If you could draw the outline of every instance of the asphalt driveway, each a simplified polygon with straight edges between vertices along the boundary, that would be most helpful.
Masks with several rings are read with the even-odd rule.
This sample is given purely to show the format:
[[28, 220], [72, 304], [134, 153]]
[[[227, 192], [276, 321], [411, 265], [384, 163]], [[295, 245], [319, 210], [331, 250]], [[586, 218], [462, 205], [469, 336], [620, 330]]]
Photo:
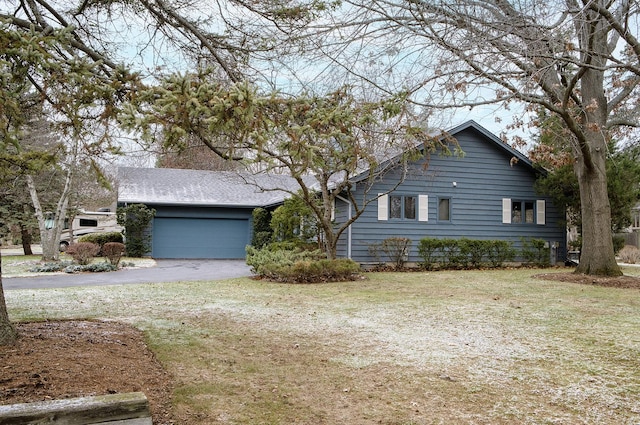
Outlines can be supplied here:
[[113, 272], [100, 273], [58, 274], [30, 277], [21, 277], [3, 278], [3, 290], [20, 289], [34, 289], [72, 287], [79, 286], [135, 284], [147, 283], [181, 281], [220, 280], [229, 278], [250, 276], [251, 272], [244, 260], [186, 260], [156, 260], [157, 265], [153, 267], [133, 269], [124, 269]]

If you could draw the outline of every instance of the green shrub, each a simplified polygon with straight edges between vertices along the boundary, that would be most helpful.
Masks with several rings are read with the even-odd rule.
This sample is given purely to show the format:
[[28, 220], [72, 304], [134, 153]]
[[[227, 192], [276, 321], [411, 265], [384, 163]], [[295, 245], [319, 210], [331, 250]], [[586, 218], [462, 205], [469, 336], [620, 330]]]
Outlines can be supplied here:
[[297, 283], [310, 283], [336, 281], [353, 280], [355, 275], [360, 269], [359, 265], [352, 260], [346, 259], [328, 260], [321, 250], [307, 251], [298, 249], [290, 250], [282, 250], [274, 249], [273, 246], [259, 249], [247, 246], [247, 263], [251, 268], [252, 272], [262, 277], [275, 281]]
[[422, 260], [420, 265], [427, 270], [433, 270], [436, 266], [444, 268], [456, 268], [470, 266], [474, 268], [478, 268], [483, 266], [487, 262], [494, 267], [502, 266], [504, 262], [513, 259], [515, 252], [512, 247], [512, 243], [507, 241], [499, 240], [479, 240], [463, 238], [461, 239], [439, 239], [427, 237], [420, 240], [418, 247], [418, 254]]
[[488, 248], [487, 256], [489, 263], [492, 267], [502, 267], [505, 262], [512, 260], [515, 256], [515, 251], [511, 242], [502, 240], [491, 240]]
[[523, 247], [521, 251], [521, 255], [526, 264], [542, 267], [550, 266], [550, 254], [549, 249], [545, 240], [534, 238], [530, 238], [528, 239], [522, 238]]
[[102, 247], [107, 243], [113, 242], [118, 243], [123, 243], [123, 237], [122, 233], [118, 232], [108, 232], [104, 233], [92, 233], [82, 236], [78, 238], [78, 242], [88, 242], [98, 244], [102, 251]]
[[468, 263], [473, 268], [477, 268], [481, 267], [483, 263], [483, 259], [486, 255], [489, 249], [490, 241], [484, 240], [461, 238], [458, 242], [460, 249], [460, 262], [462, 266], [467, 266]]
[[411, 243], [411, 239], [403, 237], [391, 237], [382, 241], [381, 247], [382, 251], [386, 254], [390, 261], [394, 264], [396, 269], [402, 269], [409, 255], [409, 248]]
[[263, 268], [263, 276], [273, 280], [292, 283], [312, 283], [354, 280], [356, 275], [360, 270], [360, 266], [351, 259], [336, 259], [334, 260], [324, 259], [318, 260], [303, 260], [297, 261], [292, 264], [281, 264], [271, 263]]
[[309, 260], [317, 260], [326, 258], [325, 254], [319, 250], [311, 251], [293, 248], [289, 249], [278, 249], [275, 244], [271, 244], [264, 248], [260, 249], [250, 246], [246, 247], [247, 256], [246, 263], [250, 266], [253, 273], [260, 275], [265, 275], [265, 267], [269, 267], [274, 264], [279, 265], [293, 265], [295, 262]]
[[102, 255], [107, 258], [112, 265], [117, 267], [123, 255], [125, 250], [125, 246], [123, 243], [115, 242], [106, 242], [102, 248]]
[[273, 232], [270, 225], [271, 217], [271, 213], [267, 210], [263, 208], [255, 208], [252, 213], [252, 224], [253, 228], [251, 244], [254, 247], [261, 248], [270, 243], [273, 238]]
[[131, 257], [141, 257], [147, 254], [151, 249], [151, 237], [148, 231], [151, 222], [155, 216], [156, 210], [143, 204], [131, 204], [117, 209], [117, 223], [125, 227], [126, 241], [126, 248], [127, 254]]
[[71, 261], [61, 261], [59, 262], [51, 262], [31, 268], [29, 271], [38, 273], [49, 272], [56, 272], [63, 271], [67, 267], [73, 264]]
[[445, 239], [447, 238], [441, 240], [442, 246], [443, 259], [444, 267], [451, 268], [459, 268], [466, 265], [466, 257], [462, 251], [461, 246], [458, 239]]
[[65, 252], [72, 257], [74, 261], [81, 265], [85, 265], [89, 264], [94, 257], [98, 254], [100, 250], [100, 246], [97, 244], [89, 242], [80, 242], [69, 245]]
[[118, 267], [109, 263], [103, 262], [99, 262], [97, 263], [81, 265], [79, 264], [73, 264], [68, 266], [63, 270], [67, 273], [92, 272], [107, 272], [116, 271]]
[[[297, 250], [304, 251], [318, 251], [318, 247], [317, 243], [309, 242], [299, 239], [293, 240], [273, 242], [263, 247], [272, 251], [293, 251]], [[327, 257], [323, 252], [322, 257]]]
[[625, 246], [626, 242], [626, 239], [624, 235], [614, 235], [612, 238], [613, 245], [614, 251], [615, 253], [619, 253]]
[[442, 239], [439, 239], [427, 237], [420, 240], [418, 244], [418, 256], [422, 259], [421, 266], [427, 270], [432, 270], [434, 266], [437, 262], [437, 259], [441, 257], [444, 246]]

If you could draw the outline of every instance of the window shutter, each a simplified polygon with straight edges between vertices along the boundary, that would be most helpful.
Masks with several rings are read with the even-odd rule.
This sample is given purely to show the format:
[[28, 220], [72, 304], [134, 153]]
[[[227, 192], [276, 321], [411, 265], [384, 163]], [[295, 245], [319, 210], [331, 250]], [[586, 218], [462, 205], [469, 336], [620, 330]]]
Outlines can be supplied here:
[[378, 199], [378, 220], [388, 220], [388, 195], [384, 194], [386, 195], [380, 195]]
[[424, 221], [424, 222], [428, 221], [428, 195], [419, 195], [418, 200], [418, 220], [420, 221]]
[[510, 224], [511, 222], [511, 199], [509, 198], [503, 198], [502, 201], [502, 222], [505, 224]]
[[536, 203], [536, 223], [539, 225], [545, 225], [546, 223], [546, 205], [545, 200], [537, 200]]

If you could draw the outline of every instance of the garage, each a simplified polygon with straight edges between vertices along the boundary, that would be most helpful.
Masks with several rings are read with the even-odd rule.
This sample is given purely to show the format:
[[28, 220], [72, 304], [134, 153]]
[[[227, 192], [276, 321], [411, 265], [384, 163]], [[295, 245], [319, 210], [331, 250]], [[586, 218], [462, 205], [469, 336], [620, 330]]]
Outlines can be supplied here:
[[245, 257], [245, 248], [249, 242], [249, 220], [244, 219], [182, 218], [156, 217], [153, 223], [152, 258], [194, 258], [233, 259]]
[[299, 182], [288, 176], [263, 173], [250, 174], [237, 171], [216, 171], [158, 168], [144, 168], [120, 167], [118, 171], [118, 206], [122, 207], [133, 204], [142, 204], [156, 211], [153, 220], [147, 231], [151, 239], [149, 255], [155, 258], [168, 259], [242, 259], [246, 258], [246, 246], [250, 243], [252, 227], [252, 212], [257, 207], [273, 210], [292, 194], [300, 190]]

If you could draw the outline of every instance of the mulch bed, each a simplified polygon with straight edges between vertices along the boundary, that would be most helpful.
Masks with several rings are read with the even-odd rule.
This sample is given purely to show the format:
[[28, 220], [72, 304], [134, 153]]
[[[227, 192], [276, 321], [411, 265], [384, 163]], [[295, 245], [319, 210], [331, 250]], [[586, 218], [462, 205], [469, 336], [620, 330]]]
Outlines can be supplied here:
[[168, 425], [174, 423], [170, 415], [172, 380], [145, 344], [143, 334], [132, 326], [116, 322], [88, 321], [48, 321], [15, 324], [20, 337], [14, 346], [0, 346], [0, 404], [9, 404], [129, 392], [143, 392], [149, 400], [154, 425]]
[[627, 288], [640, 289], [640, 278], [631, 276], [620, 276], [616, 277], [600, 276], [594, 276], [576, 273], [544, 273], [533, 276], [540, 279], [556, 281], [593, 285], [616, 288]]

